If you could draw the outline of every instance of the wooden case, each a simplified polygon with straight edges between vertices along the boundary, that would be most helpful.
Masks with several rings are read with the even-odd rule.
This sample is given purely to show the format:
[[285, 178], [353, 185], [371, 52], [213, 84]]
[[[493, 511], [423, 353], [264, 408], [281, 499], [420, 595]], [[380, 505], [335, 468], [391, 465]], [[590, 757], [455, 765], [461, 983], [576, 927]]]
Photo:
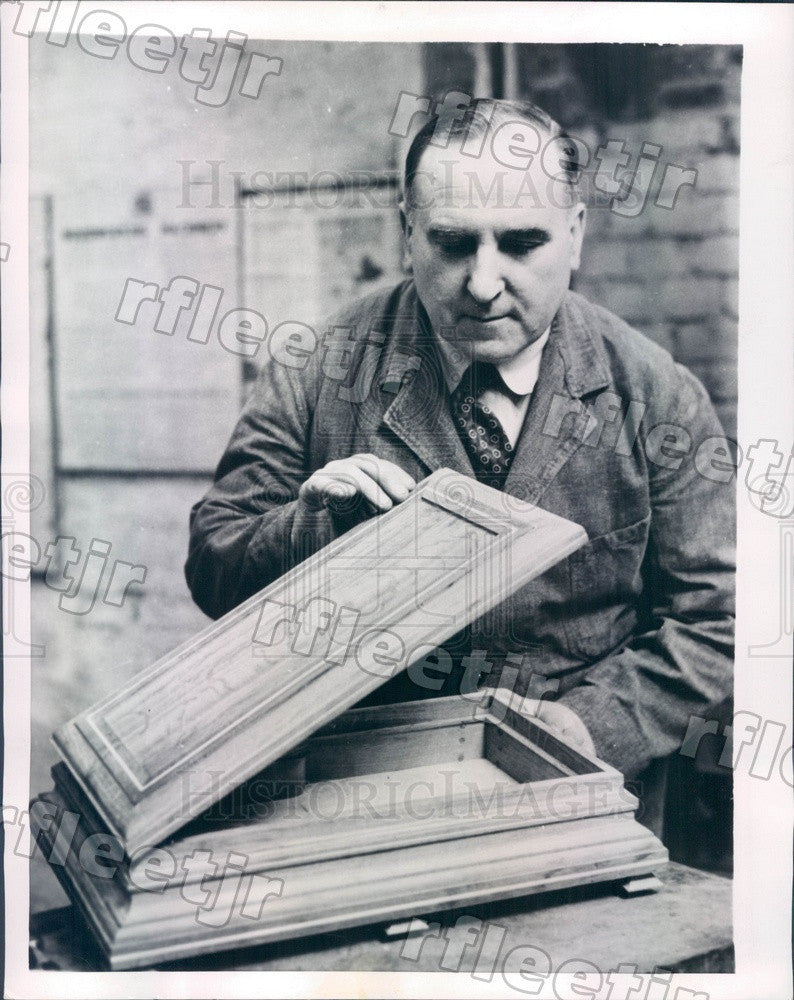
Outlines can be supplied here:
[[[207, 952], [584, 883], [646, 873], [667, 859], [661, 843], [634, 820], [635, 802], [615, 769], [574, 749], [503, 691], [346, 711], [356, 702], [587, 540], [581, 527], [444, 469], [420, 484], [407, 502], [353, 529], [57, 732], [54, 739], [65, 762], [54, 769], [55, 789], [31, 805], [31, 820], [42, 847], [71, 898], [79, 905], [113, 969], [133, 968]], [[63, 827], [73, 832], [64, 849]]]

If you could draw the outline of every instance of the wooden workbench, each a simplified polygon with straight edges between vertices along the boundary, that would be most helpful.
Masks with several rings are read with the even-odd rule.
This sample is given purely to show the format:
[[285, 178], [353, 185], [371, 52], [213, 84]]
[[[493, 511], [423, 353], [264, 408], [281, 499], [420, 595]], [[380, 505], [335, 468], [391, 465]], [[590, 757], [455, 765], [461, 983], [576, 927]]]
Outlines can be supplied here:
[[[605, 973], [621, 964], [636, 967], [637, 972], [733, 972], [731, 880], [673, 863], [658, 873], [663, 887], [656, 892], [632, 898], [620, 898], [609, 884], [578, 888], [434, 915], [418, 914], [432, 926], [424, 939], [383, 940], [382, 928], [367, 927], [190, 960], [161, 967], [169, 970], [366, 971], [441, 971], [447, 947], [446, 965], [460, 957], [459, 972], [470, 973], [478, 959], [478, 946], [484, 937], [494, 955], [480, 958], [479, 970], [489, 966], [499, 975], [505, 967], [505, 957], [518, 946], [530, 945], [549, 954], [552, 972], [571, 959], [587, 960]], [[38, 913], [31, 920], [31, 963], [43, 967], [95, 972], [103, 966], [77, 913], [70, 907]], [[495, 930], [465, 949], [467, 917], [487, 921]], [[441, 924], [440, 932], [432, 927], [433, 920]]]

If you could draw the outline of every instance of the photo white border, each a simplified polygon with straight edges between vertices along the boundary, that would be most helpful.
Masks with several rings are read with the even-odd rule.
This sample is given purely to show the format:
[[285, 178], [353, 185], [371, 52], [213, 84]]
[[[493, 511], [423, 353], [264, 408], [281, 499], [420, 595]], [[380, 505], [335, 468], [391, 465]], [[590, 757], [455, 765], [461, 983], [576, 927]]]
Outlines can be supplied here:
[[[794, 425], [794, 131], [794, 7], [788, 4], [580, 3], [121, 3], [80, 3], [80, 12], [102, 9], [116, 12], [130, 25], [161, 24], [179, 37], [200, 25], [224, 35], [230, 28], [256, 38], [384, 41], [649, 42], [743, 45], [741, 147], [739, 377], [739, 443], [743, 448], [763, 438], [776, 440], [788, 453]], [[77, 973], [28, 970], [28, 865], [13, 853], [14, 838], [5, 841], [6, 995], [13, 998], [74, 997], [305, 997], [380, 996], [493, 997], [519, 995], [499, 979], [489, 984], [453, 973], [155, 973]], [[674, 975], [667, 999], [680, 987], [707, 992], [711, 998], [781, 998], [791, 995], [791, 902], [794, 796], [782, 779], [762, 781], [740, 768], [735, 773], [735, 854], [734, 909], [736, 975]], [[28, 471], [28, 147], [27, 40], [12, 31], [19, 5], [2, 3], [2, 22], [2, 240], [10, 245], [9, 259], [0, 264], [2, 287], [2, 378], [3, 478]], [[773, 639], [773, 609], [780, 607], [779, 522], [759, 512], [749, 499], [740, 468], [739, 492], [736, 707], [786, 725], [786, 744], [791, 745], [792, 672], [789, 659], [748, 657], [747, 648]], [[30, 714], [30, 661], [6, 662], [4, 716], [5, 736], [4, 801], [25, 809], [29, 800]], [[14, 591], [15, 621], [29, 622], [29, 586], [21, 583]], [[540, 996], [554, 996], [551, 978]], [[14, 528], [27, 530], [22, 513]], [[10, 593], [4, 586], [4, 611]]]

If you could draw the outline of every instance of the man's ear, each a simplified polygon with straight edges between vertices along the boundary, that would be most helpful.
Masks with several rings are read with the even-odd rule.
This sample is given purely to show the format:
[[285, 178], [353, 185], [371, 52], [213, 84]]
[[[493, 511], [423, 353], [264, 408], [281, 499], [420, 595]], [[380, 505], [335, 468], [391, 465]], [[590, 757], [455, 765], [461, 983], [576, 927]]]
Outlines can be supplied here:
[[412, 234], [412, 224], [406, 208], [405, 201], [401, 200], [398, 204], [399, 215], [401, 228], [404, 237], [407, 241]]
[[410, 241], [413, 231], [413, 226], [410, 215], [406, 207], [405, 202], [401, 200], [398, 205], [401, 229], [403, 237], [402, 256], [402, 267], [406, 273], [412, 273], [412, 261], [411, 256]]
[[571, 237], [571, 248], [570, 265], [572, 270], [577, 270], [580, 265], [582, 245], [586, 226], [586, 216], [587, 212], [586, 205], [580, 201], [570, 208], [569, 222]]

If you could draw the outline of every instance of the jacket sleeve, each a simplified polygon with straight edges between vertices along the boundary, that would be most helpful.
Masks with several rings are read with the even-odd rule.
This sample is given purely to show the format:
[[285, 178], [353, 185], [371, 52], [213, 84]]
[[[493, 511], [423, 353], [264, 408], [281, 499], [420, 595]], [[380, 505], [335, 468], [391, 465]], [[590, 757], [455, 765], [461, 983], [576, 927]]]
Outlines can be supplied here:
[[309, 474], [308, 441], [320, 384], [318, 351], [303, 357], [306, 366], [298, 368], [270, 358], [266, 361], [216, 471], [212, 488], [191, 510], [189, 552], [184, 572], [194, 600], [205, 613], [217, 619], [326, 543], [333, 537], [328, 511], [310, 512], [297, 499], [299, 487]]
[[[706, 447], [695, 460], [703, 440], [725, 436], [702, 383], [683, 367], [677, 366], [681, 380], [676, 402], [667, 421], [690, 435], [691, 446], [676, 469], [665, 467], [676, 462], [669, 449], [648, 462], [651, 506], [650, 536], [643, 567], [644, 585], [648, 591], [652, 626], [613, 654], [591, 666], [581, 683], [559, 699], [577, 712], [590, 730], [599, 756], [632, 778], [653, 761], [679, 749], [692, 715], [703, 717], [732, 692], [735, 560], [735, 478], [726, 483], [726, 453], [709, 466]], [[641, 435], [641, 445], [649, 452], [648, 425]]]

